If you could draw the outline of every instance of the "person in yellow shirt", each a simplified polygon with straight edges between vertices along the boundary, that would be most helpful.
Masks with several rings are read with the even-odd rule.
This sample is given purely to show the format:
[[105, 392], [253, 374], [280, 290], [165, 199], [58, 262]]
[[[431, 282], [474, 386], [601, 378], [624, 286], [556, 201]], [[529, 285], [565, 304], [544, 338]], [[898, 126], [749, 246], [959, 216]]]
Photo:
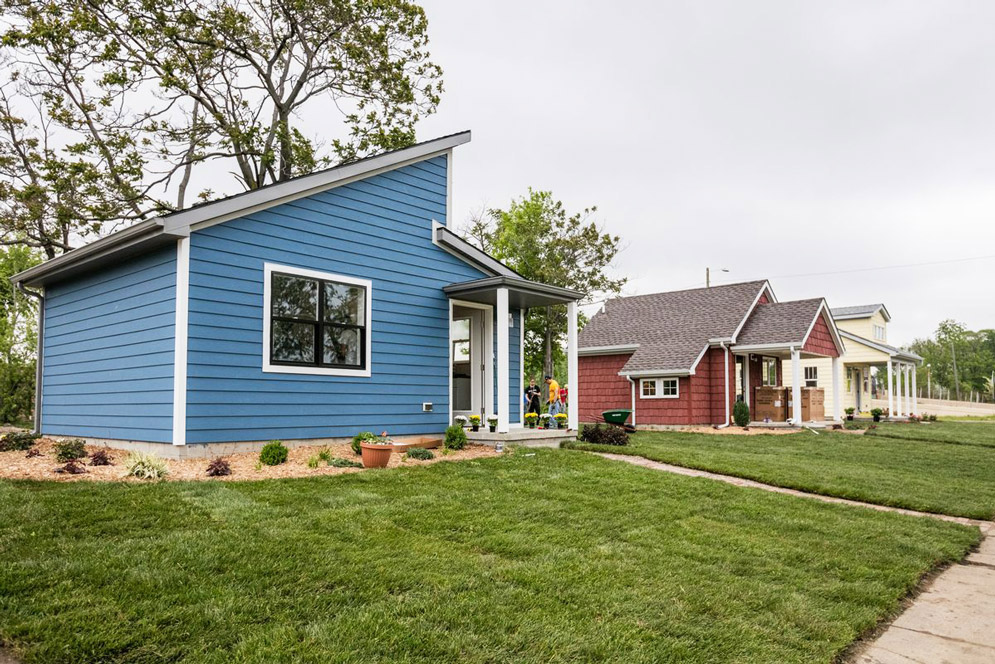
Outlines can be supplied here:
[[545, 375], [545, 381], [548, 391], [548, 413], [552, 416], [554, 416], [561, 411], [561, 403], [559, 393], [559, 384], [549, 375]]

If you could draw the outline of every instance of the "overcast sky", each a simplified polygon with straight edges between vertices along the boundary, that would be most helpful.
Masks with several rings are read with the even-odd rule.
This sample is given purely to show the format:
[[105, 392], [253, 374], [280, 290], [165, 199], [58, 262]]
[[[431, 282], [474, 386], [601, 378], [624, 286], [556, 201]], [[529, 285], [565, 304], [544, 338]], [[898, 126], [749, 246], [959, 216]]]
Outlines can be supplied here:
[[[994, 2], [660, 1], [606, 3], [425, 0], [434, 59], [445, 68], [446, 91], [439, 112], [419, 126], [419, 139], [471, 128], [474, 141], [456, 150], [453, 203], [458, 222], [480, 206], [503, 206], [530, 186], [551, 190], [572, 212], [596, 204], [601, 224], [624, 241], [615, 269], [630, 279], [625, 295], [703, 286], [706, 265], [713, 268], [713, 284], [769, 277], [779, 300], [826, 296], [831, 306], [885, 302], [893, 317], [888, 340], [899, 345], [931, 333], [941, 319], [954, 318], [974, 329], [995, 326], [995, 54]], [[955, 260], [943, 264], [813, 276], [793, 276]]]

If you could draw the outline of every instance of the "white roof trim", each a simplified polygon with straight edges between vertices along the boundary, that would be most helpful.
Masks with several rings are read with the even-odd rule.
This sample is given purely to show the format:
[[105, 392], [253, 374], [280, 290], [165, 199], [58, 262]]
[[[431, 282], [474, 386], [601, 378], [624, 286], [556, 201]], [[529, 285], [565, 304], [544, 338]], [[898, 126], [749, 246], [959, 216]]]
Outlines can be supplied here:
[[578, 348], [577, 353], [582, 356], [613, 355], [611, 354], [626, 354], [634, 352], [639, 348], [639, 344], [629, 344], [627, 345], [595, 346]]
[[470, 141], [471, 133], [466, 131], [384, 154], [243, 193], [166, 216], [162, 219], [165, 232], [172, 233], [209, 226], [290, 201], [301, 198], [383, 172], [392, 170], [450, 152], [452, 148]]
[[912, 352], [889, 346], [880, 344], [855, 334], [843, 330], [839, 332], [842, 336], [886, 354], [890, 357], [899, 357], [913, 360], [916, 364], [921, 364], [923, 358]]
[[747, 312], [733, 333], [730, 340], [733, 344], [758, 304], [761, 297], [766, 291], [769, 295], [770, 303], [776, 303], [777, 301], [771, 288], [770, 287], [769, 281], [765, 280], [763, 285], [754, 300]]
[[618, 372], [619, 376], [635, 378], [648, 377], [676, 377], [693, 375], [693, 373], [686, 370], [639, 370], [641, 371], [623, 372]]

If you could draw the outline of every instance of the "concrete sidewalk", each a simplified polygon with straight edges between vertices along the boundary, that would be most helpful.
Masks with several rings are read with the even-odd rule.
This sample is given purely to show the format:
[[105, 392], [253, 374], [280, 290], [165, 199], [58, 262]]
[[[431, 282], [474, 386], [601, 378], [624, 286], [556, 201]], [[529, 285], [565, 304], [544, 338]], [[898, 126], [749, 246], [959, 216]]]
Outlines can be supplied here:
[[665, 472], [710, 479], [736, 485], [822, 501], [942, 520], [978, 527], [984, 536], [979, 550], [942, 572], [914, 599], [911, 605], [872, 640], [856, 649], [848, 660], [854, 664], [995, 664], [995, 536], [993, 530], [995, 523], [870, 504], [783, 488], [745, 479], [656, 462], [640, 457], [603, 453], [598, 453], [602, 457]]

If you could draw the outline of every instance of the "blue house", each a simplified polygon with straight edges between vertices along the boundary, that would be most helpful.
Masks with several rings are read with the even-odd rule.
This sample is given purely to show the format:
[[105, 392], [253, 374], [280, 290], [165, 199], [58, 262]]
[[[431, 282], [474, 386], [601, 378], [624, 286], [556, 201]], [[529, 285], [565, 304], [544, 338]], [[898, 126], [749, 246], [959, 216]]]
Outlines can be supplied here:
[[471, 139], [466, 131], [144, 221], [19, 274], [13, 280], [42, 294], [37, 429], [47, 435], [80, 437], [121, 447], [162, 444], [161, 452], [176, 456], [209, 453], [215, 444], [329, 440], [347, 438], [364, 429], [394, 435], [439, 435], [457, 414], [496, 416], [500, 433], [521, 425], [523, 315], [529, 307], [566, 303], [569, 310], [571, 384], [576, 386], [576, 303], [580, 293], [529, 281], [458, 237], [452, 230], [452, 150]]

